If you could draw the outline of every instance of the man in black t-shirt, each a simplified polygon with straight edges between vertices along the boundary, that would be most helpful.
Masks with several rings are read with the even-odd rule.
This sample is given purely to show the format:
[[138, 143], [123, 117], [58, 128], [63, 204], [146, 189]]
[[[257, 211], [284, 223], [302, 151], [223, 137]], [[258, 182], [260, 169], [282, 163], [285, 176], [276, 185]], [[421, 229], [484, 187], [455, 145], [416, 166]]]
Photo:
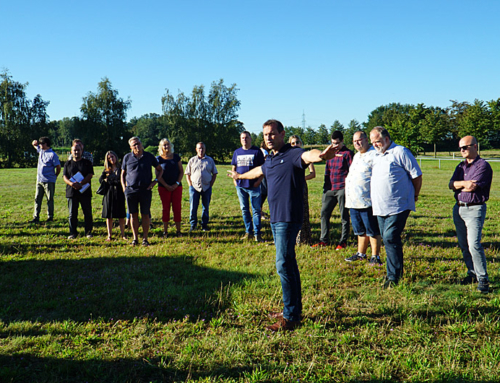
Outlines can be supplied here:
[[71, 149], [72, 159], [67, 161], [64, 166], [63, 175], [63, 181], [67, 184], [66, 191], [66, 195], [68, 202], [70, 235], [67, 239], [74, 239], [77, 237], [78, 215], [78, 206], [81, 205], [84, 216], [85, 226], [85, 234], [88, 238], [92, 238], [93, 221], [91, 201], [92, 195], [90, 181], [94, 174], [92, 163], [88, 160], [82, 158], [82, 147], [75, 143]]

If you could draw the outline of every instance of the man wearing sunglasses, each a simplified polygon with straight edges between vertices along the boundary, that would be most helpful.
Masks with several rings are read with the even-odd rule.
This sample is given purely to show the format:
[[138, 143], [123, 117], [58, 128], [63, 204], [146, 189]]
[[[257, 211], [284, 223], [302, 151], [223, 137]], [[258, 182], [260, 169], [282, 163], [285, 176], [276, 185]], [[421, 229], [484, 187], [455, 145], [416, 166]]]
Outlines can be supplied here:
[[486, 202], [489, 198], [493, 172], [491, 166], [478, 155], [478, 147], [476, 138], [472, 136], [465, 136], [459, 142], [460, 153], [465, 160], [457, 166], [449, 184], [449, 188], [454, 191], [457, 202], [453, 209], [453, 218], [457, 233], [458, 240], [468, 272], [467, 276], [462, 280], [461, 284], [466, 285], [478, 282], [477, 290], [483, 293], [489, 293], [489, 283], [484, 250], [481, 243], [482, 230], [486, 214]]

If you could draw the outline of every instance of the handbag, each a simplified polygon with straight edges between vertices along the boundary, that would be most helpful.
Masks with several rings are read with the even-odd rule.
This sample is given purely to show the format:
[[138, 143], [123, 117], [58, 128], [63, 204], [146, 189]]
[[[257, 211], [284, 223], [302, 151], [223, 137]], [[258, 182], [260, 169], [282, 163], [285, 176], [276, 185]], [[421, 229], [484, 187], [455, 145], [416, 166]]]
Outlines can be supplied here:
[[96, 192], [96, 194], [102, 195], [106, 195], [108, 191], [109, 187], [109, 186], [108, 182], [102, 181], [104, 182], [101, 182], [99, 187]]

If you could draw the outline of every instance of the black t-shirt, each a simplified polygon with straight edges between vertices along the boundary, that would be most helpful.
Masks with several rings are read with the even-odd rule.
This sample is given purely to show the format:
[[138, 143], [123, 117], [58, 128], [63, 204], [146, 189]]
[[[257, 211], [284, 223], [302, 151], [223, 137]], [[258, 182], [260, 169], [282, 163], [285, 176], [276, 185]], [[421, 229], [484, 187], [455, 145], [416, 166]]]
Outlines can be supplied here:
[[[88, 160], [82, 158], [80, 161], [76, 161], [72, 160], [67, 161], [64, 166], [63, 174], [66, 178], [70, 179], [79, 172], [83, 175], [84, 179], [88, 174], [94, 174], [93, 167], [92, 163]], [[76, 190], [67, 184], [66, 189], [66, 198], [71, 198], [77, 193], [81, 192]], [[91, 198], [92, 196], [91, 187], [89, 186], [85, 192], [80, 195]]]
[[152, 181], [152, 167], [155, 168], [158, 166], [158, 162], [155, 156], [148, 152], [144, 151], [142, 156], [138, 159], [133, 153], [129, 153], [124, 156], [121, 169], [126, 171], [126, 187], [125, 194], [136, 193], [140, 191], [145, 191], [150, 185]]
[[[163, 169], [163, 173], [162, 177], [165, 182], [170, 186], [175, 185], [178, 179], [180, 171], [179, 170], [178, 163], [182, 160], [178, 154], [174, 153], [172, 159], [165, 159], [160, 156], [156, 157], [159, 163]], [[157, 185], [160, 187], [165, 187], [160, 183]]]

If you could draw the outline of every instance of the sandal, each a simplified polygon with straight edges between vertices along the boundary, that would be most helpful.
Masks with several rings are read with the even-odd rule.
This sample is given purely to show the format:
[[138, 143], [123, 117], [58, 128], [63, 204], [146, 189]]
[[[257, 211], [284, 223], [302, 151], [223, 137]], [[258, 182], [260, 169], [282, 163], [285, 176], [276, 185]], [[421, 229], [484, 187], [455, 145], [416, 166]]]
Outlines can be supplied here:
[[111, 242], [112, 238], [111, 237], [107, 237], [106, 240], [107, 242]]
[[137, 246], [139, 244], [137, 239], [134, 239], [131, 243], [130, 245], [133, 246]]
[[150, 245], [148, 241], [145, 239], [143, 239], [142, 243], [143, 244], [141, 245], [146, 247]]

